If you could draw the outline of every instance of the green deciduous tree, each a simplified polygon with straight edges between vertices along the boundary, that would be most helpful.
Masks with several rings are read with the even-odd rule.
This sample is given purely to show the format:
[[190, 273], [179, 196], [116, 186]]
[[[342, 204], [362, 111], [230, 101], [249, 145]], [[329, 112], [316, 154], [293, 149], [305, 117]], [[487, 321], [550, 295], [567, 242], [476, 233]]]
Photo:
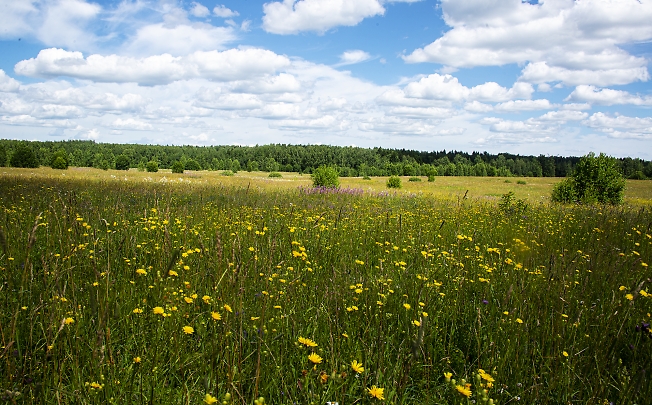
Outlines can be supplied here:
[[129, 157], [124, 154], [122, 154], [117, 156], [115, 162], [115, 166], [116, 170], [129, 170], [130, 166], [130, 161]]
[[313, 187], [328, 187], [335, 188], [339, 187], [339, 176], [338, 171], [336, 168], [328, 166], [321, 166], [315, 169], [311, 175], [313, 182]]
[[578, 201], [586, 203], [590, 203], [597, 202], [601, 203], [618, 204], [622, 203], [625, 184], [625, 180], [619, 167], [617, 160], [602, 153], [596, 157], [594, 153], [591, 153], [581, 158], [571, 176], [567, 179], [557, 184], [553, 189], [552, 200], [556, 202], [565, 202]]
[[15, 149], [10, 161], [11, 166], [15, 167], [24, 168], [35, 168], [39, 167], [38, 161], [36, 155], [31, 147], [27, 144], [20, 143]]

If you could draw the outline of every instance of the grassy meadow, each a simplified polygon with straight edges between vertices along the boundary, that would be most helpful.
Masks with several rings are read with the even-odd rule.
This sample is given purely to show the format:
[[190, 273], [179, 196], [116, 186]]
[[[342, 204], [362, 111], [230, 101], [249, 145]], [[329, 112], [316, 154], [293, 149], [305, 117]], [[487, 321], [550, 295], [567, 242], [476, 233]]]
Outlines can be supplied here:
[[[175, 174], [72, 169], [0, 169], [0, 402], [22, 404], [437, 404], [647, 404], [652, 393], [652, 333], [649, 327], [652, 309], [652, 181], [628, 181], [623, 207], [549, 205], [550, 190], [558, 179], [437, 177], [435, 182], [404, 182], [401, 191], [387, 191], [384, 178], [342, 179], [342, 192], [313, 193], [309, 175], [286, 174], [273, 180], [264, 173], [241, 172], [229, 178], [217, 172]], [[512, 190], [513, 199], [500, 198]]]

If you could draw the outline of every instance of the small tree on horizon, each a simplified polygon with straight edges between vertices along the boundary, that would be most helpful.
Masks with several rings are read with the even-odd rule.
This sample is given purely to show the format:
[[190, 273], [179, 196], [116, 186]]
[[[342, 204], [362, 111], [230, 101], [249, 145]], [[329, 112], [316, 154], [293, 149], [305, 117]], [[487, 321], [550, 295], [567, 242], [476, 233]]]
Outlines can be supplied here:
[[569, 203], [576, 201], [587, 203], [607, 203], [615, 205], [622, 203], [625, 185], [625, 181], [616, 159], [601, 153], [597, 156], [592, 152], [581, 158], [572, 174], [554, 187], [551, 198], [553, 202]]
[[339, 174], [336, 168], [328, 166], [321, 166], [315, 169], [311, 175], [313, 182], [313, 187], [322, 187], [335, 188], [339, 187]]

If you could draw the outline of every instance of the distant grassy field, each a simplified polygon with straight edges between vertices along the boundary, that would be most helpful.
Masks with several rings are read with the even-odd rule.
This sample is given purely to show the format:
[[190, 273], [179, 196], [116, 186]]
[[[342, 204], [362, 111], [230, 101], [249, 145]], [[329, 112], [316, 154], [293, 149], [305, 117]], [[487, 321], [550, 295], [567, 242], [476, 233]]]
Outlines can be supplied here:
[[[547, 203], [554, 179], [436, 178], [435, 183], [403, 181], [403, 190], [386, 194], [385, 179], [342, 179], [342, 186], [371, 192], [311, 194], [298, 188], [310, 185], [310, 177], [284, 173], [281, 179], [269, 179], [266, 173], [240, 173], [229, 177], [213, 171], [187, 174], [124, 172], [72, 168], [66, 171], [0, 168], [0, 400], [11, 404], [343, 404], [645, 404], [650, 398], [652, 284], [652, 213], [649, 206], [651, 182], [629, 182], [624, 207], [558, 206]], [[531, 204], [501, 201], [501, 194], [511, 191]]]
[[[174, 174], [165, 169], [155, 173], [139, 172], [134, 169], [128, 171], [102, 170], [90, 168], [73, 168], [63, 171], [43, 167], [38, 169], [0, 168], [0, 175], [35, 176], [45, 178], [60, 178], [99, 181], [114, 179], [132, 182], [148, 182], [215, 185], [220, 184], [225, 186], [250, 187], [261, 190], [286, 190], [304, 186], [308, 187], [312, 184], [310, 174], [282, 173], [283, 178], [269, 178], [267, 172], [251, 172], [241, 171], [233, 176], [223, 176], [220, 171], [187, 172], [183, 174]], [[523, 199], [531, 203], [549, 202], [553, 186], [563, 179], [559, 178], [445, 177], [436, 177], [434, 182], [427, 182], [427, 177], [421, 177], [422, 182], [409, 182], [407, 177], [402, 177], [402, 192], [425, 194], [447, 199], [457, 199], [467, 194], [467, 198], [492, 201], [498, 201], [503, 194], [512, 191], [516, 199]], [[642, 180], [628, 180], [625, 191], [625, 203], [652, 205], [652, 181]], [[340, 178], [341, 186], [375, 192], [386, 190], [387, 177], [373, 177], [368, 181], [358, 178]], [[518, 184], [519, 180], [527, 184]]]

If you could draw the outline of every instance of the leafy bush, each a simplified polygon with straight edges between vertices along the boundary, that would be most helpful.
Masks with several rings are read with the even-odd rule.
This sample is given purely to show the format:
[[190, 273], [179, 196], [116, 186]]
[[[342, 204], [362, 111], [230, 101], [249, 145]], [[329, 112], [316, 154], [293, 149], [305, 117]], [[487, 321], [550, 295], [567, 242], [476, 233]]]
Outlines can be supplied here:
[[172, 173], [184, 174], [185, 167], [184, 164], [180, 161], [175, 161], [172, 166], [171, 169]]
[[159, 168], [158, 166], [158, 162], [152, 160], [152, 161], [147, 162], [146, 167], [146, 171], [149, 172], [158, 172]]
[[371, 179], [368, 175], [364, 175], [366, 176], [363, 176], [363, 180], [371, 180]]
[[428, 177], [427, 181], [430, 182], [434, 182], [435, 180], [435, 175], [428, 175]]
[[420, 182], [423, 180], [419, 177], [413, 176], [414, 177], [410, 177], [409, 180], [411, 182]]
[[268, 177], [273, 178], [282, 178], [282, 175], [278, 172], [270, 172], [268, 176]]
[[525, 185], [527, 184], [525, 180], [519, 180], [518, 179], [517, 184], [521, 185]]
[[388, 179], [386, 184], [388, 188], [395, 188], [400, 189], [402, 186], [402, 182], [400, 177], [396, 176], [392, 176]]
[[337, 169], [327, 166], [320, 166], [319, 168], [315, 169], [311, 175], [313, 182], [313, 187], [324, 187], [335, 188], [339, 187], [339, 175]]
[[644, 173], [640, 170], [638, 170], [634, 172], [628, 177], [628, 179], [635, 180], [643, 180], [647, 179], [647, 178]]
[[571, 178], [567, 178], [554, 185], [551, 198], [553, 202], [569, 203], [573, 202], [577, 200], [577, 196], [573, 182], [574, 180]]
[[31, 147], [26, 144], [19, 144], [14, 151], [13, 155], [11, 157], [10, 163], [12, 167], [27, 168], [38, 168], [39, 164], [35, 154]]
[[51, 157], [50, 162], [50, 166], [54, 169], [67, 170], [69, 165], [68, 157], [64, 149], [58, 149]]
[[221, 171], [221, 175], [226, 176], [234, 176], [235, 173], [233, 171], [229, 170], [226, 170], [222, 172]]
[[197, 161], [193, 159], [190, 159], [186, 161], [184, 166], [184, 170], [199, 171], [201, 170], [201, 166], [200, 165]]
[[7, 156], [5, 147], [2, 145], [0, 145], [0, 167], [4, 167], [7, 161]]
[[54, 160], [51, 165], [52, 168], [55, 169], [65, 170], [68, 169], [68, 165], [66, 161], [60, 156], [59, 156], [54, 159]]
[[130, 166], [130, 161], [129, 157], [123, 154], [116, 156], [115, 165], [115, 169], [118, 170], [129, 170]]
[[552, 200], [556, 202], [569, 202], [568, 197], [574, 195], [576, 200], [586, 203], [591, 203], [596, 202], [603, 203], [618, 204], [622, 203], [625, 184], [625, 180], [620, 170], [617, 160], [602, 153], [597, 157], [592, 152], [581, 158], [571, 176], [571, 180], [560, 183], [553, 188]]

